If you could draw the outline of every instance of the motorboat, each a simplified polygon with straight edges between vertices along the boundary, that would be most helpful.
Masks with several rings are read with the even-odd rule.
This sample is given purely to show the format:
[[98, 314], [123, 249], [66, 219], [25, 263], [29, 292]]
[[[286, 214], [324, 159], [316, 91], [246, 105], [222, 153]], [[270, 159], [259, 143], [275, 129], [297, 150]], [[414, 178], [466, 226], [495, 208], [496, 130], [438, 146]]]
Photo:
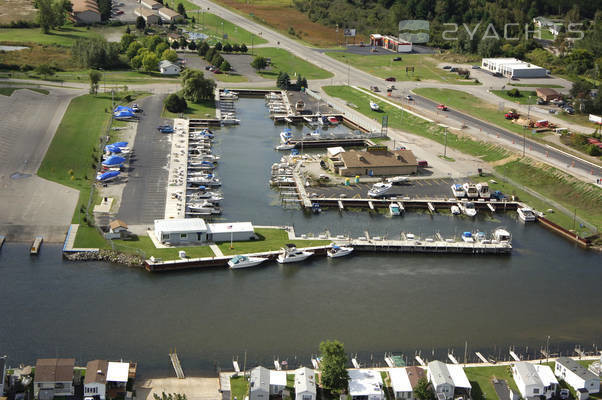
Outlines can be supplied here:
[[292, 133], [290, 129], [288, 128], [287, 128], [280, 133], [281, 142], [283, 143], [287, 143], [292, 137]]
[[310, 136], [314, 138], [320, 138], [322, 135], [320, 128], [318, 128], [313, 131], [307, 134]]
[[392, 216], [397, 216], [401, 215], [401, 210], [398, 203], [394, 202], [389, 204], [389, 211]]
[[475, 241], [475, 240], [471, 232], [463, 232], [461, 237], [464, 242], [470, 243], [474, 243]]
[[330, 249], [327, 250], [327, 257], [334, 258], [343, 257], [348, 255], [352, 253], [354, 249], [353, 247], [347, 247], [339, 246], [335, 244], [332, 244]]
[[327, 125], [328, 125], [328, 118], [319, 114], [317, 114], [317, 123], [322, 126]]
[[221, 209], [213, 204], [207, 201], [203, 201], [201, 202], [191, 202], [187, 204], [188, 209], [193, 212], [205, 215], [214, 215], [221, 214]]
[[220, 156], [216, 156], [212, 154], [200, 154], [198, 155], [191, 155], [189, 158], [189, 160], [212, 161], [211, 162], [217, 163], [218, 160], [220, 160]]
[[287, 248], [282, 248], [280, 253], [277, 258], [278, 263], [290, 263], [304, 261], [315, 253], [311, 251], [307, 251], [299, 250], [293, 245], [287, 245]]
[[452, 215], [459, 215], [461, 214], [461, 210], [460, 209], [457, 205], [453, 205], [452, 207], [451, 205], [451, 211]]
[[240, 123], [240, 120], [235, 118], [225, 118], [221, 120], [222, 125], [235, 125]]
[[340, 121], [339, 120], [337, 117], [331, 116], [332, 117], [328, 117], [328, 122], [333, 125], [335, 125], [339, 124]]
[[467, 202], [463, 204], [462, 203], [461, 209], [464, 214], [470, 217], [475, 217], [477, 213], [477, 211], [473, 202]]
[[368, 192], [368, 196], [373, 197], [378, 197], [382, 196], [388, 192], [392, 187], [392, 183], [384, 183], [380, 182], [373, 185], [371, 189]]
[[296, 146], [297, 145], [293, 144], [286, 142], [288, 143], [281, 144], [275, 147], [277, 148], [274, 149], [281, 151], [290, 150], [295, 148]]
[[469, 183], [464, 183], [463, 187], [466, 193], [466, 196], [469, 198], [478, 198], [479, 194], [478, 189], [477, 191], [476, 185]]
[[305, 107], [305, 103], [302, 100], [298, 100], [300, 101], [297, 101], [295, 107], [297, 112], [303, 111]]
[[452, 184], [451, 187], [452, 192], [454, 196], [454, 197], [459, 198], [465, 197], [466, 193], [463, 186], [459, 184]]
[[484, 199], [488, 199], [491, 197], [491, 193], [489, 189], [488, 183], [484, 182], [481, 182], [476, 185], [477, 192], [478, 190], [478, 195], [479, 197]]
[[100, 182], [107, 182], [115, 179], [120, 175], [120, 171], [107, 171], [109, 172], [100, 173], [96, 176], [96, 180]]
[[400, 184], [405, 183], [410, 181], [409, 177], [401, 176], [396, 176], [385, 179], [387, 180], [385, 181], [392, 184]]
[[487, 239], [487, 237], [484, 232], [478, 231], [477, 231], [474, 236], [476, 241], [477, 242], [485, 244], [490, 244], [491, 242], [491, 240]]
[[502, 228], [497, 228], [494, 232], [493, 236], [495, 241], [499, 243], [510, 243], [511, 241], [511, 234], [506, 229]]
[[380, 109], [379, 105], [375, 102], [371, 100], [370, 103], [370, 107], [372, 111], [379, 111]]
[[314, 214], [318, 214], [322, 212], [321, 208], [319, 203], [312, 203], [312, 211]]
[[527, 207], [519, 207], [517, 210], [518, 215], [520, 220], [524, 222], [535, 222], [537, 218], [536, 214], [533, 211], [533, 210]]
[[193, 185], [214, 186], [221, 186], [221, 183], [219, 179], [210, 175], [206, 176], [196, 176], [188, 177], [188, 183]]
[[246, 268], [256, 266], [269, 259], [260, 257], [250, 257], [242, 255], [237, 255], [228, 261], [228, 265], [231, 269]]
[[118, 156], [111, 156], [106, 159], [107, 160], [102, 161], [102, 165], [106, 167], [121, 167], [122, 165], [126, 160], [125, 158]]

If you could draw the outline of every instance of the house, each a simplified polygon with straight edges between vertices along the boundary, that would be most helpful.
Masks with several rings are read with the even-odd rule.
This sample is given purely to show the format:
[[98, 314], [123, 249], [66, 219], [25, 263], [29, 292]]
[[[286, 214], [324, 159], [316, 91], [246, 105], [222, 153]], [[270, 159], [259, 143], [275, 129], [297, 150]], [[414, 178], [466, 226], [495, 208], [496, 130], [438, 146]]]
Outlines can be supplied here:
[[154, 9], [146, 7], [139, 7], [134, 11], [135, 15], [140, 16], [144, 19], [147, 25], [159, 24], [160, 20], [159, 16]]
[[255, 239], [256, 237], [253, 226], [251, 222], [239, 222], [208, 224], [201, 218], [185, 218], [181, 219], [171, 219], [155, 220], [154, 225], [154, 233], [156, 238], [162, 243], [170, 243], [174, 245], [188, 245], [201, 244], [209, 242], [244, 241]]
[[415, 399], [414, 390], [417, 386], [421, 378], [426, 378], [426, 373], [424, 369], [416, 366], [410, 366], [412, 367], [400, 368], [393, 368], [389, 370], [389, 374], [391, 381], [391, 385], [397, 400], [404, 399]]
[[455, 364], [446, 364], [447, 368], [452, 378], [453, 383], [455, 388], [454, 392], [456, 396], [461, 396], [464, 398], [471, 398], [471, 391], [472, 387], [462, 366]]
[[[1, 398], [4, 394], [4, 383], [6, 379], [6, 356], [0, 356], [0, 379], [1, 377], [0, 384], [0, 396]], [[312, 399], [310, 400], [314, 400], [316, 399]]]
[[101, 14], [97, 2], [94, 0], [71, 0], [72, 6], [72, 15], [76, 22], [84, 24], [92, 24], [101, 22]]
[[397, 38], [392, 36], [377, 34], [370, 34], [370, 43], [371, 47], [380, 47], [397, 52], [401, 52], [408, 53], [412, 51], [412, 43], [408, 41]]
[[429, 363], [427, 369], [427, 373], [428, 379], [431, 383], [438, 398], [440, 393], [445, 399], [453, 399], [455, 388], [453, 379], [449, 372], [446, 364], [436, 360]]
[[158, 10], [159, 15], [165, 22], [169, 22], [169, 23], [173, 22], [175, 23], [184, 21], [184, 17], [175, 11], [165, 7], [163, 7]]
[[379, 176], [412, 174], [417, 172], [418, 163], [413, 153], [409, 150], [396, 150], [390, 151], [384, 146], [370, 147], [365, 151], [352, 150], [340, 153], [336, 156], [332, 157], [330, 161], [334, 172], [344, 176]]
[[578, 396], [578, 400], [583, 400], [588, 398], [590, 394], [600, 392], [600, 378], [571, 358], [567, 357], [561, 357], [556, 360], [554, 374], [559, 378], [563, 380], [577, 392]]
[[259, 366], [251, 370], [250, 377], [250, 381], [249, 400], [269, 400], [270, 390], [270, 372], [266, 367]]
[[525, 62], [515, 58], [482, 58], [482, 68], [490, 72], [500, 74], [509, 78], [543, 78], [547, 77], [547, 70], [543, 68], [530, 63]]
[[74, 396], [74, 369], [75, 359], [38, 359], [36, 362], [34, 384], [34, 398], [41, 400], [51, 400], [56, 396]]
[[555, 99], [560, 99], [563, 97], [560, 93], [553, 89], [549, 88], [536, 88], [536, 94], [538, 98], [540, 98], [545, 101], [548, 102]]
[[555, 395], [558, 382], [553, 376], [551, 369], [545, 366], [538, 366], [528, 362], [523, 362], [514, 363], [511, 368], [514, 380], [523, 398], [527, 399], [529, 398], [543, 396], [548, 399]]
[[167, 37], [168, 43], [179, 42], [181, 38], [185, 37], [184, 36], [180, 34], [172, 32], [171, 32], [167, 34]]
[[161, 74], [166, 75], [177, 75], [181, 72], [181, 68], [177, 65], [167, 60], [161, 60], [159, 64], [159, 69]]
[[316, 400], [317, 392], [316, 385], [315, 374], [314, 370], [304, 367], [295, 370], [295, 379], [294, 383], [295, 393], [295, 400]]
[[84, 397], [92, 397], [96, 396], [101, 400], [105, 400], [106, 396], [106, 388], [108, 365], [108, 361], [102, 360], [95, 360], [87, 362], [86, 371], [84, 382]]
[[345, 150], [344, 148], [340, 146], [335, 146], [337, 147], [328, 147], [327, 150], [327, 156], [330, 157], [334, 157], [341, 153], [345, 152]]
[[128, 228], [127, 224], [124, 222], [120, 220], [113, 220], [109, 225], [110, 232], [112, 233], [116, 233], [127, 232]]
[[141, 0], [140, 3], [143, 7], [154, 10], [158, 10], [164, 6], [160, 3], [156, 1], [152, 0]]
[[269, 380], [270, 395], [282, 396], [283, 392], [286, 387], [287, 383], [287, 376], [286, 371], [282, 371], [270, 370], [270, 382]]
[[383, 384], [380, 372], [373, 370], [364, 370], [355, 369], [351, 370], [348, 370], [350, 380], [349, 381], [349, 394], [352, 400], [383, 400], [384, 398]]

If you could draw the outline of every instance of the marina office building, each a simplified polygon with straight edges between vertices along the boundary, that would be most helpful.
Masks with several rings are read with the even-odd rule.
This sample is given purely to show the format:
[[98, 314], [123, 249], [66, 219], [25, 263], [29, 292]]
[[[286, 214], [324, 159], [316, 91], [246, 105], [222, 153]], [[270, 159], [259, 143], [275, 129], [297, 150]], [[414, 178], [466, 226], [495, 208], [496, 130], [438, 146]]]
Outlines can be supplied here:
[[178, 245], [193, 245], [204, 244], [208, 242], [248, 241], [256, 238], [253, 226], [251, 222], [240, 222], [224, 223], [206, 224], [204, 220], [200, 218], [182, 218], [180, 219], [163, 219], [154, 221], [154, 235], [158, 241], [165, 244]]
[[515, 58], [482, 58], [482, 68], [493, 73], [498, 73], [509, 78], [543, 78], [547, 77], [547, 69], [523, 61]]
[[361, 151], [353, 150], [341, 152], [329, 158], [328, 161], [332, 170], [342, 176], [350, 177], [355, 176], [370, 176], [405, 175], [412, 174], [417, 172], [418, 163], [413, 153], [409, 150], [393, 150], [393, 151], [375, 146], [374, 148], [369, 148], [365, 151]]

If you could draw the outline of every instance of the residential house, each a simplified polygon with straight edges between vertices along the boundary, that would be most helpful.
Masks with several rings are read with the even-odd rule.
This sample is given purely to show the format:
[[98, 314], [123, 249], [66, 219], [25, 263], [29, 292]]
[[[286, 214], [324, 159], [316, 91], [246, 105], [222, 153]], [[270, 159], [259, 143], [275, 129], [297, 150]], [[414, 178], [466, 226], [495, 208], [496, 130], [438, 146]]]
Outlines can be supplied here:
[[333, 171], [343, 176], [375, 176], [402, 175], [413, 174], [417, 172], [418, 163], [413, 153], [409, 150], [395, 150], [391, 151], [382, 146], [376, 146], [365, 151], [351, 150], [343, 152], [331, 158]]
[[446, 399], [452, 399], [454, 396], [455, 387], [453, 379], [445, 363], [436, 360], [428, 363], [427, 373], [428, 379], [431, 383], [435, 392], [437, 395], [441, 394]]
[[534, 365], [539, 377], [542, 382], [546, 399], [549, 399], [555, 397], [559, 386], [559, 383], [554, 374], [552, 368], [546, 365], [538, 365], [536, 364]]
[[559, 378], [563, 380], [577, 392], [578, 396], [578, 400], [584, 400], [588, 398], [591, 393], [600, 393], [600, 378], [580, 364], [571, 358], [567, 357], [561, 357], [556, 360], [554, 374]]
[[161, 60], [159, 64], [159, 69], [161, 74], [166, 75], [177, 75], [181, 72], [181, 68], [177, 65], [168, 60]]
[[352, 370], [348, 370], [350, 380], [349, 381], [349, 394], [352, 400], [382, 400], [386, 397], [384, 395], [382, 378], [379, 371], [371, 370], [366, 370], [354, 369]]
[[51, 400], [56, 396], [74, 396], [74, 369], [75, 359], [38, 359], [36, 363], [34, 383], [34, 398], [41, 400]]
[[511, 368], [514, 380], [521, 395], [525, 399], [542, 396], [549, 399], [556, 393], [557, 382], [554, 378], [551, 382], [550, 377], [551, 370], [547, 371], [544, 368], [538, 369], [537, 366], [531, 363], [522, 361], [513, 364]]
[[158, 10], [159, 15], [164, 21], [169, 23], [173, 22], [175, 23], [184, 21], [184, 17], [175, 11], [165, 7], [163, 7]]
[[421, 378], [426, 378], [426, 373], [424, 369], [416, 366], [410, 366], [412, 367], [400, 368], [393, 368], [389, 370], [389, 374], [391, 381], [391, 385], [397, 400], [404, 399], [409, 399], [414, 400], [415, 398], [414, 391], [418, 384]]
[[269, 400], [270, 390], [270, 372], [266, 367], [259, 366], [251, 370], [250, 379], [249, 400]]
[[130, 363], [110, 362], [103, 360], [95, 360], [88, 362], [84, 382], [84, 397], [94, 397], [100, 400], [104, 400], [108, 397], [115, 398], [122, 394], [125, 394], [129, 375]]
[[315, 371], [305, 367], [295, 370], [295, 379], [294, 383], [295, 393], [295, 400], [316, 400], [317, 396], [316, 382], [315, 377]]
[[446, 364], [448, 370], [452, 378], [455, 390], [454, 389], [455, 396], [461, 396], [465, 398], [471, 398], [471, 391], [472, 387], [470, 383], [462, 366], [455, 364]]
[[286, 371], [280, 371], [270, 370], [270, 385], [269, 383], [270, 391], [270, 395], [282, 396], [283, 392], [286, 387], [287, 383], [287, 376]]
[[163, 4], [153, 0], [141, 0], [140, 3], [143, 7], [154, 10], [158, 10], [163, 7]]
[[555, 90], [550, 88], [537, 88], [536, 91], [536, 95], [543, 100], [547, 102], [551, 101], [551, 100], [563, 98], [561, 94]]
[[155, 10], [151, 8], [145, 7], [138, 7], [135, 11], [135, 15], [140, 16], [144, 19], [147, 25], [159, 24], [161, 18], [159, 16]]
[[72, 6], [72, 15], [76, 22], [84, 24], [92, 24], [101, 22], [101, 14], [97, 2], [94, 0], [71, 0]]

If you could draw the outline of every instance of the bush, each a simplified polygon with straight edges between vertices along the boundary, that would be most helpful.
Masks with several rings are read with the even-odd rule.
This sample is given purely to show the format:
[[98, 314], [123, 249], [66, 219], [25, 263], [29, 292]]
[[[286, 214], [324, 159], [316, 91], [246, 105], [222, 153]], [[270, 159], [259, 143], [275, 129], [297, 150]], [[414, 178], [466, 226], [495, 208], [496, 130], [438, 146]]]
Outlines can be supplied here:
[[240, 52], [245, 53], [248, 51], [247, 47], [244, 43], [242, 44], [241, 44], [240, 48]]
[[601, 149], [597, 146], [593, 144], [590, 144], [587, 149], [587, 153], [591, 156], [598, 156], [602, 154], [602, 153]]
[[512, 89], [507, 91], [507, 95], [511, 97], [517, 98], [521, 96], [521, 95], [520, 91], [516, 88], [514, 88]]
[[217, 42], [214, 47], [215, 50], [220, 51], [221, 51], [223, 47], [221, 42]]
[[230, 43], [226, 43], [223, 47], [223, 51], [227, 53], [229, 53], [233, 51], [233, 48], [231, 44]]
[[221, 70], [226, 72], [231, 70], [231, 66], [227, 60], [224, 60], [220, 65], [219, 67]]
[[167, 110], [174, 113], [181, 113], [186, 111], [187, 107], [187, 103], [185, 99], [177, 94], [174, 93], [169, 95], [166, 99], [164, 104]]
[[232, 45], [232, 51], [235, 52], [240, 52], [241, 50], [241, 49], [239, 44], [236, 44]]

